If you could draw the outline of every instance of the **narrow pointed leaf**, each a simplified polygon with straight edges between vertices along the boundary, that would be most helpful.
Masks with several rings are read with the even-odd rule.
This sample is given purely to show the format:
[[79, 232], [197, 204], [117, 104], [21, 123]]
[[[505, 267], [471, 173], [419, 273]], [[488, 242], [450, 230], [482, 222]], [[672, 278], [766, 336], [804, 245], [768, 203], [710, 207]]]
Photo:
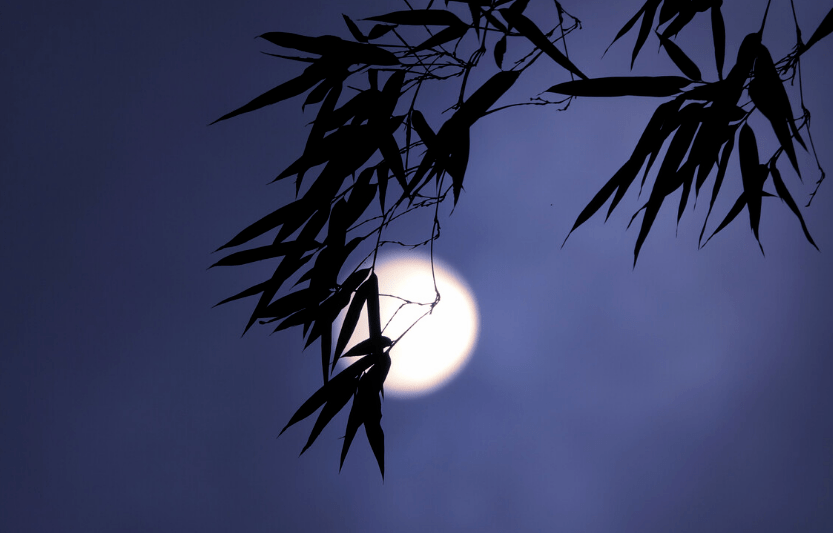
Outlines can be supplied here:
[[311, 65], [299, 76], [281, 84], [261, 95], [255, 98], [243, 106], [223, 116], [211, 123], [212, 124], [277, 103], [301, 94], [311, 88], [317, 83], [323, 79], [321, 71], [316, 65]]
[[630, 77], [608, 77], [569, 81], [551, 87], [545, 92], [551, 92], [573, 96], [598, 97], [640, 96], [661, 97], [671, 96], [680, 93], [682, 88], [690, 84], [691, 80], [677, 76], [667, 76], [649, 77], [634, 76]]
[[761, 210], [762, 189], [766, 176], [766, 166], [759, 164], [757, 145], [753, 131], [747, 122], [741, 129], [739, 137], [739, 155], [744, 193], [750, 221], [750, 226], [756, 239], [760, 246], [759, 229]]
[[794, 147], [790, 133], [790, 129], [797, 135], [797, 139], [801, 140], [793, 120], [792, 113], [788, 97], [769, 53], [765, 46], [761, 45], [756, 59], [754, 77], [749, 86], [748, 93], [753, 102], [769, 121], [776, 136], [794, 168], [800, 177], [800, 172]]
[[684, 75], [692, 80], [701, 81], [702, 77], [700, 70], [692, 60], [671, 40], [661, 36], [660, 41], [671, 59]]
[[723, 71], [725, 56], [725, 27], [723, 17], [720, 8], [721, 2], [715, 2], [710, 9], [711, 23], [713, 38], [715, 59], [715, 63], [718, 75], [718, 79], [723, 80]]
[[824, 18], [807, 43], [801, 48], [801, 53], [805, 52], [817, 42], [828, 35], [833, 31], [833, 9], [831, 9]]
[[299, 242], [294, 241], [292, 242], [282, 242], [233, 253], [225, 257], [211, 266], [211, 268], [218, 266], [238, 266], [251, 263], [273, 258], [283, 256], [294, 251], [306, 251], [314, 249], [322, 245], [316, 241]]
[[[322, 366], [323, 382], [326, 384], [329, 380], [329, 369], [330, 357], [332, 346], [332, 322], [329, 323], [331, 324], [323, 326], [323, 330], [320, 337], [321, 358]], [[318, 325], [318, 320], [315, 325]], [[346, 403], [346, 398], [343, 403]]]
[[343, 370], [326, 384], [317, 390], [295, 413], [285, 427], [281, 430], [280, 434], [286, 431], [289, 427], [311, 415], [327, 402], [332, 392], [344, 386], [344, 382], [349, 382], [356, 378], [363, 372], [373, 364], [372, 357], [365, 357], [358, 360]]
[[449, 11], [444, 10], [422, 9], [416, 9], [414, 10], [395, 11], [387, 14], [363, 19], [379, 22], [402, 25], [417, 25], [419, 26], [442, 25], [446, 26], [465, 25], [456, 15]]
[[334, 370], [337, 362], [352, 337], [364, 306], [367, 298], [368, 289], [365, 282], [355, 293], [342, 323], [341, 329], [338, 338], [332, 364], [332, 369]]
[[728, 165], [729, 158], [734, 147], [734, 133], [737, 128], [733, 128], [730, 133], [721, 155], [709, 205], [708, 211], [703, 224], [698, 241], [698, 247], [702, 247], [702, 241], [703, 235], [715, 202], [720, 190]]
[[656, 11], [659, 4], [659, 0], [649, 0], [646, 6], [642, 22], [632, 54], [631, 65], [632, 70], [636, 58], [650, 33], [651, 28]]
[[811, 236], [801, 213], [790, 193], [783, 181], [779, 171], [774, 163], [770, 166], [770, 170], [776, 190], [777, 195], [782, 199], [798, 218], [805, 236], [810, 244], [812, 244], [818, 251], [818, 247]]
[[301, 453], [302, 454], [311, 446], [327, 424], [341, 411], [346, 404], [354, 395], [358, 382], [358, 377], [348, 380], [346, 380], [331, 391], [328, 399], [317, 419], [308, 439]]
[[500, 97], [511, 88], [520, 75], [520, 71], [502, 71], [495, 74], [474, 92], [463, 104], [454, 115], [454, 120], [459, 122], [467, 126], [471, 126], [488, 111], [491, 106], [495, 104]]
[[507, 45], [507, 38], [504, 34], [497, 42], [494, 47], [493, 53], [495, 61], [498, 67], [502, 69], [502, 64], [504, 56], [506, 51]]
[[627, 33], [634, 25], [638, 19], [642, 16], [649, 4], [650, 4], [655, 0], [647, 0], [646, 2], [637, 12], [620, 30], [617, 34], [612, 42], [608, 46], [603, 54], [603, 56], [616, 41]]
[[368, 39], [359, 29], [355, 23], [346, 15], [342, 14], [346, 24], [352, 36], [359, 42], [366, 43]]
[[551, 58], [558, 64], [570, 72], [583, 79], [588, 78], [562, 53], [557, 48], [536, 25], [532, 21], [522, 14], [510, 9], [506, 8], [499, 10], [506, 21], [532, 42], [532, 44], [541, 50]]
[[395, 26], [391, 25], [377, 24], [372, 28], [368, 35], [368, 40], [374, 40], [379, 38], [383, 36], [395, 28]]
[[746, 198], [744, 193], [741, 193], [732, 208], [718, 227], [706, 241], [703, 246], [707, 244], [709, 240], [727, 226], [739, 215], [746, 203]]
[[467, 32], [469, 28], [467, 25], [454, 25], [443, 29], [427, 39], [417, 46], [409, 50], [407, 54], [415, 54], [418, 52], [442, 45], [450, 41], [462, 38]]
[[436, 135], [430, 127], [423, 115], [420, 111], [415, 109], [411, 114], [411, 124], [416, 131], [422, 141], [425, 143], [426, 147], [430, 148], [435, 141]]

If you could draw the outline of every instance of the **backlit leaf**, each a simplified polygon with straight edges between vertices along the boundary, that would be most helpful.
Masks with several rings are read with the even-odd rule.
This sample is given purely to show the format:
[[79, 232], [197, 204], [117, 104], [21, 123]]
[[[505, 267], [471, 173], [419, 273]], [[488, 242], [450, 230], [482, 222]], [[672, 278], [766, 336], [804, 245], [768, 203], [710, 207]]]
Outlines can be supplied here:
[[555, 46], [537, 26], [532, 21], [522, 14], [507, 8], [499, 10], [501, 14], [508, 23], [513, 26], [523, 35], [558, 64], [570, 72], [583, 79], [588, 78], [563, 54]]
[[352, 36], [359, 42], [366, 43], [368, 39], [359, 29], [355, 23], [346, 15], [342, 14], [346, 24]]
[[409, 54], [414, 54], [418, 52], [442, 45], [450, 41], [462, 38], [467, 32], [469, 27], [465, 25], [454, 25], [443, 29], [427, 39], [417, 46], [408, 51]]
[[632, 54], [631, 65], [632, 70], [636, 58], [650, 33], [651, 28], [656, 11], [659, 4], [660, 0], [649, 0], [646, 4], [642, 22]]
[[451, 12], [444, 10], [422, 9], [396, 11], [387, 14], [363, 19], [379, 22], [402, 25], [420, 25], [418, 26], [442, 25], [446, 26], [465, 25], [458, 17]]
[[777, 195], [782, 199], [798, 218], [805, 236], [810, 243], [818, 250], [818, 247], [811, 236], [801, 213], [797, 205], [790, 194], [788, 189], [784, 183], [775, 163], [773, 162], [770, 167], [770, 171], [773, 179]]
[[598, 97], [638, 96], [661, 97], [671, 96], [680, 93], [682, 88], [690, 84], [691, 80], [677, 76], [668, 76], [648, 77], [635, 76], [631, 77], [608, 77], [568, 81], [551, 87], [546, 91], [574, 96]]
[[807, 43], [801, 48], [801, 54], [811, 47], [817, 42], [828, 35], [833, 31], [833, 9], [831, 9], [824, 18]]
[[702, 80], [702, 76], [700, 70], [696, 65], [674, 42], [667, 38], [661, 36], [660, 41], [671, 59], [684, 75], [693, 80], [698, 81]]
[[710, 9], [712, 33], [713, 37], [715, 60], [716, 67], [719, 79], [723, 80], [723, 70], [725, 55], [725, 27], [723, 17], [720, 8], [721, 2], [715, 2]]
[[505, 54], [507, 45], [507, 38], [504, 34], [497, 42], [494, 47], [493, 53], [495, 61], [498, 67], [502, 69], [503, 58]]

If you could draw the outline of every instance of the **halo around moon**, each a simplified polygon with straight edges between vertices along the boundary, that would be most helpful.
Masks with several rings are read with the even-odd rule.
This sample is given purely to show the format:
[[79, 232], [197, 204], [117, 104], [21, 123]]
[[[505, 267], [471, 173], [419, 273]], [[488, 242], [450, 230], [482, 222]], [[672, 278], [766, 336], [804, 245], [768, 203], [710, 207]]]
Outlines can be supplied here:
[[[411, 253], [392, 255], [377, 259], [376, 268], [380, 292], [380, 311], [384, 335], [394, 340], [429, 310], [435, 298], [434, 279], [440, 295], [440, 301], [429, 315], [425, 316], [402, 337], [391, 350], [391, 367], [384, 386], [386, 396], [409, 398], [425, 395], [438, 389], [450, 382], [463, 368], [473, 352], [479, 332], [479, 317], [475, 298], [465, 281], [451, 268], [434, 257], [434, 277], [429, 256]], [[367, 338], [367, 319], [364, 311], [348, 346], [349, 347]]]

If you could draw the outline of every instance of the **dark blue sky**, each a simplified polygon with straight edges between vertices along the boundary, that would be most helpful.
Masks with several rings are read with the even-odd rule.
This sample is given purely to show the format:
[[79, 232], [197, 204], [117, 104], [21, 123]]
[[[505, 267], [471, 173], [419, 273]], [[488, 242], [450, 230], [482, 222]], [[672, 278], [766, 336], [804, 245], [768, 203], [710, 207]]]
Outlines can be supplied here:
[[[744, 214], [699, 252], [696, 244], [706, 202], [684, 215], [675, 239], [674, 208], [663, 209], [633, 271], [631, 265], [636, 231], [624, 227], [640, 203], [631, 192], [606, 226], [595, 217], [558, 248], [581, 208], [628, 156], [657, 102], [647, 99], [577, 100], [566, 113], [534, 106], [491, 116], [474, 130], [465, 192], [453, 216], [445, 218], [436, 253], [464, 276], [479, 299], [482, 335], [470, 364], [450, 386], [422, 399], [385, 401], [386, 475], [384, 485], [362, 433], [338, 474], [343, 416], [299, 459], [311, 422], [275, 437], [295, 410], [320, 384], [319, 358], [302, 352], [298, 331], [270, 336], [261, 328], [239, 338], [252, 302], [210, 308], [214, 303], [260, 280], [265, 269], [205, 269], [217, 259], [210, 251], [291, 196], [291, 187], [264, 185], [301, 152], [311, 114], [301, 115], [297, 99], [207, 128], [209, 122], [297, 73], [297, 66], [262, 55], [271, 45], [251, 38], [269, 30], [348, 36], [340, 12], [362, 18], [400, 7], [390, 2], [214, 2], [31, 2], [5, 9], [0, 25], [5, 116], [0, 124], [0, 225], [6, 234], [0, 294], [4, 307], [0, 354], [0, 530], [17, 532], [214, 531], [825, 531], [833, 530], [833, 246], [833, 196], [826, 182], [805, 217], [821, 253], [805, 242], [798, 222], [778, 199], [765, 200], [761, 228], [765, 259], [751, 235]], [[599, 56], [640, 2], [562, 2], [586, 27], [570, 38], [571, 57], [589, 76], [626, 75], [634, 34]], [[831, 39], [809, 51], [802, 61], [807, 105], [813, 113], [813, 137], [824, 168], [833, 169], [833, 109], [829, 99]], [[728, 67], [744, 34], [758, 29], [764, 1], [725, 2]], [[791, 47], [789, 2], [774, 0], [764, 40], [777, 60]], [[569, 77], [555, 64], [542, 61], [509, 96], [519, 101]], [[679, 36], [708, 79], [715, 79], [708, 24]], [[781, 162], [783, 177], [802, 206], [818, 176], [811, 155], [799, 152], [805, 185]], [[674, 68], [649, 39], [633, 73], [674, 74]], [[829, 8], [824, 2], [798, 2], [805, 40]], [[741, 189], [735, 160], [713, 219], [720, 220]], [[767, 157], [777, 146], [767, 123], [751, 122]], [[554, 16], [550, 3], [532, 3], [530, 11]]]

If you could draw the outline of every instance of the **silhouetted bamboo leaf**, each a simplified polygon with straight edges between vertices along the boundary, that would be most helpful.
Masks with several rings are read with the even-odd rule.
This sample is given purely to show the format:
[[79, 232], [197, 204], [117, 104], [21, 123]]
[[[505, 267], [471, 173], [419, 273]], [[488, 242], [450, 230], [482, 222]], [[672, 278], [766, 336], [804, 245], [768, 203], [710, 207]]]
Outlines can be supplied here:
[[[329, 321], [329, 323], [321, 326], [322, 330], [320, 336], [320, 342], [323, 382], [326, 384], [329, 380], [329, 369], [330, 355], [332, 347], [332, 321]], [[337, 412], [342, 408], [347, 399], [346, 397], [336, 411]], [[321, 318], [316, 323], [317, 327], [321, 322]]]
[[684, 75], [693, 80], [698, 81], [702, 81], [702, 76], [700, 70], [692, 60], [672, 41], [666, 37], [660, 36], [660, 41], [671, 59]]
[[299, 253], [295, 253], [285, 256], [276, 269], [272, 277], [264, 284], [261, 296], [244, 330], [244, 335], [257, 319], [262, 317], [262, 312], [266, 309], [277, 292], [286, 280], [296, 272], [311, 259], [312, 255], [303, 256]]
[[303, 288], [288, 294], [271, 303], [265, 308], [261, 314], [261, 318], [267, 318], [271, 321], [289, 316], [303, 309], [310, 307], [316, 307], [329, 295], [328, 291], [318, 291], [308, 288]]
[[726, 144], [725, 144], [721, 155], [709, 205], [708, 211], [703, 224], [698, 241], [698, 248], [702, 248], [702, 238], [716, 199], [719, 193], [728, 165], [729, 158], [734, 147], [734, 134], [737, 128], [735, 127], [730, 130]]
[[379, 195], [379, 200], [382, 213], [386, 212], [385, 211], [385, 202], [387, 185], [388, 177], [388, 166], [383, 163], [377, 166], [377, 176]]
[[310, 37], [284, 32], [267, 32], [260, 37], [278, 46], [295, 49], [329, 58], [345, 64], [361, 63], [371, 65], [393, 66], [400, 63], [394, 54], [386, 50], [370, 44], [356, 43], [344, 40], [334, 36], [328, 35], [317, 37]]
[[320, 388], [300, 407], [281, 431], [279, 435], [296, 423], [308, 417], [316, 411], [329, 400], [334, 391], [339, 390], [344, 387], [344, 382], [351, 382], [372, 365], [373, 361], [371, 357], [365, 357], [358, 360], [343, 370], [326, 384]]
[[692, 3], [686, 2], [681, 7], [676, 17], [666, 28], [661, 35], [666, 38], [670, 38], [675, 36], [694, 18], [695, 11], [692, 7]]
[[[373, 339], [367, 339], [358, 343], [345, 353], [340, 356], [344, 358], [356, 357], [357, 356], [373, 354], [376, 347], [376, 344]], [[391, 339], [385, 336], [381, 336], [380, 347], [385, 348], [391, 346], [392, 342]]]
[[558, 64], [570, 72], [583, 79], [588, 79], [565, 55], [561, 53], [539, 28], [532, 21], [522, 14], [508, 8], [498, 10], [508, 23], [513, 26], [523, 35]]
[[334, 370], [337, 362], [352, 337], [360, 317], [361, 312], [367, 299], [367, 294], [368, 290], [365, 285], [361, 285], [355, 293], [350, 303], [348, 310], [342, 323], [342, 326], [337, 340], [335, 352], [333, 357], [332, 368]]
[[295, 251], [306, 251], [314, 249], [322, 245], [316, 241], [306, 241], [280, 242], [269, 245], [241, 251], [230, 254], [219, 261], [213, 264], [210, 268], [218, 266], [238, 266], [264, 260], [282, 256]]
[[682, 166], [678, 172], [680, 181], [682, 181], [683, 189], [678, 207], [677, 220], [677, 226], [679, 226], [679, 222], [687, 204], [688, 199], [689, 198], [694, 176], [695, 165], [688, 162]]
[[831, 9], [824, 18], [809, 40], [801, 49], [801, 53], [805, 52], [817, 42], [828, 35], [833, 31], [833, 9]]
[[442, 45], [450, 41], [462, 38], [467, 32], [469, 28], [467, 25], [454, 25], [443, 29], [427, 39], [417, 46], [408, 50], [408, 54], [415, 54], [418, 52]]
[[661, 0], [648, 0], [644, 8], [644, 13], [641, 25], [632, 54], [631, 69], [632, 69], [636, 58], [650, 33], [651, 28], [656, 11]]
[[746, 122], [741, 129], [739, 136], [739, 155], [743, 187], [752, 231], [760, 247], [759, 226], [761, 210], [762, 187], [767, 174], [761, 170], [767, 168], [759, 164], [757, 145], [753, 130]]
[[368, 40], [374, 40], [379, 38], [383, 36], [395, 28], [395, 25], [375, 24], [371, 30], [368, 34]]
[[355, 23], [345, 14], [342, 14], [345, 22], [352, 36], [359, 42], [366, 43], [368, 39], [359, 29]]
[[503, 35], [497, 42], [494, 47], [493, 53], [495, 61], [498, 67], [502, 69], [503, 58], [505, 54], [507, 45], [507, 36]]
[[370, 339], [381, 339], [381, 325], [378, 282], [375, 272], [370, 274], [367, 283], [368, 284], [367, 303], [368, 323]]
[[805, 236], [810, 243], [818, 250], [818, 247], [812, 238], [806, 225], [802, 215], [797, 205], [790, 194], [788, 189], [784, 183], [775, 163], [774, 161], [770, 166], [770, 170], [776, 190], [777, 195], [782, 199], [798, 218]]
[[462, 105], [455, 114], [453, 120], [458, 121], [462, 124], [469, 127], [486, 114], [490, 107], [495, 104], [502, 95], [511, 88], [520, 75], [520, 71], [502, 71], [495, 74], [474, 92]]
[[603, 57], [609, 49], [616, 41], [627, 33], [633, 27], [636, 22], [645, 12], [647, 8], [655, 0], [647, 0], [646, 2], [637, 12], [620, 30], [617, 34], [614, 39], [604, 52]]
[[283, 83], [255, 98], [248, 103], [233, 111], [224, 115], [218, 119], [211, 123], [212, 124], [277, 103], [301, 94], [311, 88], [326, 76], [318, 64], [314, 64], [309, 67], [299, 76]]
[[262, 282], [240, 292], [219, 302], [212, 307], [216, 307], [239, 299], [253, 296], [259, 294], [263, 291], [267, 284], [266, 282]]
[[581, 212], [577, 218], [576, 221], [563, 242], [561, 246], [563, 247], [570, 235], [574, 231], [597, 212], [617, 189], [622, 185], [625, 180], [625, 175], [632, 169], [632, 165], [629, 159], [601, 189]]
[[552, 86], [545, 91], [573, 96], [601, 97], [637, 96], [660, 97], [671, 96], [680, 93], [682, 88], [690, 84], [691, 80], [677, 76], [668, 76], [648, 77], [635, 76], [631, 77], [608, 77], [569, 81]]
[[659, 26], [667, 22], [680, 12], [681, 0], [664, 0], [661, 7], [659, 12], [658, 25]]
[[414, 109], [411, 113], [411, 125], [416, 131], [420, 138], [429, 149], [435, 141], [436, 135], [428, 124], [422, 113], [418, 110]]
[[795, 151], [790, 134], [790, 128], [802, 144], [804, 144], [794, 123], [790, 103], [788, 97], [769, 53], [765, 46], [761, 45], [755, 63], [754, 77], [749, 84], [748, 93], [753, 102], [769, 121], [775, 134], [797, 173], [801, 176]]
[[220, 247], [217, 251], [227, 248], [241, 245], [283, 224], [288, 220], [296, 219], [307, 215], [301, 222], [301, 225], [312, 213], [306, 214], [308, 211], [307, 206], [304, 201], [296, 201], [285, 205], [271, 213], [263, 217], [240, 232], [227, 243]]
[[423, 9], [416, 9], [414, 10], [396, 11], [387, 14], [363, 19], [379, 22], [401, 25], [416, 25], [420, 26], [441, 25], [447, 26], [466, 25], [456, 15], [449, 11], [445, 10]]
[[710, 10], [712, 31], [714, 46], [715, 62], [718, 75], [718, 79], [723, 80], [723, 70], [725, 55], [725, 27], [723, 17], [720, 8], [722, 2], [714, 2]]
[[301, 453], [302, 454], [313, 444], [317, 437], [336, 414], [341, 411], [346, 404], [354, 395], [358, 385], [359, 379], [356, 377], [352, 379], [340, 382], [339, 386], [330, 391], [329, 397], [319, 415], [308, 439]]
[[746, 203], [746, 197], [744, 193], [741, 193], [732, 208], [718, 227], [706, 241], [703, 245], [704, 246], [708, 243], [710, 239], [732, 222], [742, 210]]
[[407, 190], [407, 182], [399, 148], [392, 133], [384, 133], [378, 138], [379, 148], [386, 163], [393, 173], [403, 190]]

